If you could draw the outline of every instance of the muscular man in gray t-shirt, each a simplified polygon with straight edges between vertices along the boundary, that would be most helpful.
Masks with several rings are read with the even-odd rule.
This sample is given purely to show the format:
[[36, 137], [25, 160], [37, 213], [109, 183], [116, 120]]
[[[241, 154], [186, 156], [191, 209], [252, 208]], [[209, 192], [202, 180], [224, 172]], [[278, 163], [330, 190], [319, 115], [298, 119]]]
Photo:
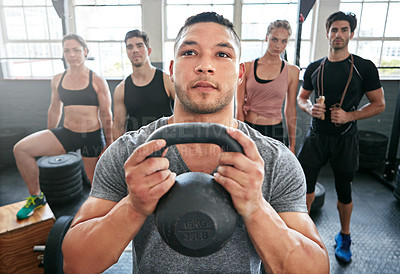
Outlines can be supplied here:
[[[189, 273], [198, 272], [203, 273], [207, 272], [238, 273], [257, 273], [261, 262], [251, 243], [242, 220], [239, 221], [232, 237], [224, 247], [219, 251], [202, 259], [183, 256], [169, 248], [162, 240], [155, 226], [152, 214], [147, 220], [134, 240], [132, 245], [135, 250], [133, 254], [134, 268], [143, 273]], [[294, 154], [281, 143], [271, 138], [267, 138], [244, 123], [239, 122], [239, 128], [255, 142], [265, 164], [263, 191], [263, 195], [266, 201], [270, 203], [277, 212], [288, 212], [292, 211], [307, 212], [305, 201], [305, 182], [303, 172]], [[98, 164], [97, 170], [92, 187], [91, 196], [118, 202], [128, 194], [125, 178], [124, 163], [136, 148], [142, 144], [154, 130], [167, 124], [167, 118], [162, 118], [144, 127], [139, 131], [129, 132], [112, 144], [113, 148], [105, 152]], [[183, 161], [176, 146], [170, 146], [165, 156], [170, 162], [169, 169], [178, 175], [190, 171]], [[204, 263], [204, 260], [214, 263]]]
[[[175, 40], [174, 59], [170, 66], [170, 77], [174, 83], [176, 94], [173, 116], [162, 118], [137, 131], [124, 134], [104, 152], [96, 168], [91, 195], [78, 211], [63, 242], [64, 269], [66, 273], [96, 273], [103, 272], [117, 261], [128, 244], [133, 240], [134, 273], [259, 273], [261, 262], [268, 273], [329, 273], [328, 253], [314, 224], [307, 213], [305, 199], [305, 178], [295, 156], [278, 141], [263, 136], [234, 118], [235, 93], [244, 76], [244, 66], [240, 64], [240, 42], [231, 22], [215, 12], [205, 12], [188, 18]], [[229, 193], [234, 207], [239, 216], [239, 221], [226, 245], [213, 254], [202, 257], [190, 257], [179, 254], [164, 243], [155, 227], [153, 214], [161, 197], [173, 186], [177, 175], [190, 171], [212, 174], [215, 181]], [[216, 144], [200, 143], [186, 143], [169, 146], [162, 157], [147, 157], [166, 147], [167, 141], [162, 137], [146, 142], [147, 137], [158, 128], [167, 125], [198, 122], [218, 124], [224, 126], [227, 135], [242, 146], [243, 152], [222, 151]]]

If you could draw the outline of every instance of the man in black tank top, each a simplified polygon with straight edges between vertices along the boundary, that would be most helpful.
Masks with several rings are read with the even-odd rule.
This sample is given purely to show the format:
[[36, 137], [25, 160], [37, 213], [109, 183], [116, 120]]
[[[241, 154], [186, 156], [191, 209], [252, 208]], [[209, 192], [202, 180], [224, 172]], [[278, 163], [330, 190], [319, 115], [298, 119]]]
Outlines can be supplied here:
[[145, 125], [159, 118], [172, 115], [173, 103], [175, 92], [173, 84], [166, 73], [152, 65], [149, 57], [152, 50], [149, 45], [149, 39], [147, 33], [137, 30], [133, 30], [126, 33], [125, 40], [127, 54], [132, 64], [133, 73], [120, 83], [115, 89], [113, 97], [114, 101], [114, 115], [113, 134], [116, 139], [127, 131], [136, 130]]

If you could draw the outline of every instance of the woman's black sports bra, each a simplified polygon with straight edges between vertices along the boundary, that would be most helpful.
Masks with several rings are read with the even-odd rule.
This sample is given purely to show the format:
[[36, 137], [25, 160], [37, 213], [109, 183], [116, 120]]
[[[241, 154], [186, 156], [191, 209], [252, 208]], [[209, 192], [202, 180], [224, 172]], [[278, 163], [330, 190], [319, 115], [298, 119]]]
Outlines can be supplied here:
[[77, 90], [71, 90], [63, 88], [62, 83], [63, 80], [66, 73], [66, 70], [63, 74], [58, 87], [59, 97], [60, 95], [60, 100], [63, 102], [64, 106], [75, 105], [88, 105], [99, 106], [99, 103], [96, 91], [94, 89], [92, 83], [92, 75], [93, 73], [90, 69], [89, 79], [89, 83], [87, 87], [83, 89]]

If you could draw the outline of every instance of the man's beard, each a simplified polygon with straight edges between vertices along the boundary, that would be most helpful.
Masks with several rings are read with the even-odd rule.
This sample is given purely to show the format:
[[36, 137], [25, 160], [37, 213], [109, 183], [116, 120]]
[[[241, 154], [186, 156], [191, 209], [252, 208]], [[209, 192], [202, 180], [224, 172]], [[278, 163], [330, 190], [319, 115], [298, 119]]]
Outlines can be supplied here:
[[141, 67], [143, 64], [143, 62], [132, 62], [132, 65], [137, 68]]
[[335, 45], [334, 41], [332, 41], [331, 47], [336, 50], [340, 50], [346, 48], [349, 42], [349, 40], [343, 39], [342, 38], [343, 43], [342, 41], [342, 45], [338, 46]]
[[[184, 108], [187, 112], [195, 114], [210, 114], [215, 113], [219, 111], [228, 105], [232, 100], [234, 92], [228, 93], [221, 98], [219, 98], [211, 103], [205, 105], [200, 102], [196, 102], [189, 96], [188, 96], [187, 92], [183, 91], [181, 87], [175, 85], [176, 95]], [[209, 95], [203, 94], [204, 99]]]

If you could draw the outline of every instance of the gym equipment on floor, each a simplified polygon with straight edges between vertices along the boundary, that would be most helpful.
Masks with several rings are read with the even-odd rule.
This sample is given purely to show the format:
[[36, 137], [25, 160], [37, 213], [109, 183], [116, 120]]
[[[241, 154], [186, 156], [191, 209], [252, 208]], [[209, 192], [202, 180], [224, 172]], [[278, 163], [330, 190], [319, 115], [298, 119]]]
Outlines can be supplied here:
[[65, 236], [72, 222], [73, 218], [72, 216], [62, 216], [56, 220], [49, 233], [46, 243], [44, 254], [44, 261], [43, 259], [45, 274], [49, 273], [50, 274], [63, 274], [63, 264], [62, 243]]
[[383, 173], [379, 171], [371, 169], [369, 172], [372, 176], [391, 190], [394, 190], [395, 186], [394, 178], [396, 173], [397, 161], [396, 157], [399, 143], [400, 135], [400, 83], [398, 91], [395, 111], [394, 115], [393, 120], [392, 130], [390, 140], [387, 156]]
[[359, 146], [359, 167], [361, 168], [370, 169], [383, 170], [385, 164], [387, 147], [388, 141], [388, 137], [383, 134], [371, 131], [358, 130]]
[[45, 244], [50, 231], [55, 221], [53, 213], [48, 205], [38, 208], [32, 216], [24, 220], [17, 220], [16, 213], [27, 203], [24, 201], [14, 203], [0, 207], [0, 267], [0, 273], [38, 273], [43, 274], [42, 258], [39, 252], [34, 252], [34, 246]]
[[313, 211], [321, 209], [323, 207], [325, 199], [325, 187], [321, 184], [318, 182], [317, 181], [315, 188], [315, 197], [310, 209], [310, 211]]
[[[57, 218], [63, 215], [75, 215], [75, 214], [81, 203], [81, 198], [84, 193], [83, 188], [84, 186], [82, 180], [83, 177], [82, 172], [82, 158], [80, 154], [76, 152], [68, 152], [70, 153], [54, 156], [44, 156], [37, 160], [37, 162], [39, 169], [39, 178], [40, 186], [52, 210]], [[75, 212], [70, 210], [70, 208], [75, 208]], [[65, 212], [66, 210], [70, 212]]]

